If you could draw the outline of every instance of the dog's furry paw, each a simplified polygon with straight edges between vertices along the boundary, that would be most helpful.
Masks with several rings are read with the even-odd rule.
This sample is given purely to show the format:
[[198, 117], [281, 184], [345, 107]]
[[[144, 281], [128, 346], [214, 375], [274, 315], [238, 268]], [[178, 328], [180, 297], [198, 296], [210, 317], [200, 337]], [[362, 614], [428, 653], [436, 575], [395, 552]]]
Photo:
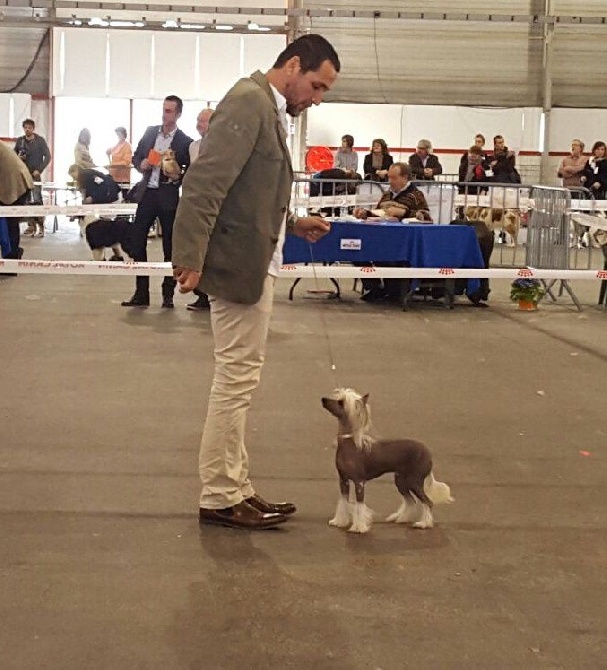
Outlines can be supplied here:
[[350, 526], [351, 522], [349, 518], [345, 519], [341, 518], [337, 518], [337, 516], [329, 520], [328, 524], [331, 526], [341, 528], [346, 528]]
[[355, 533], [363, 534], [368, 532], [370, 529], [370, 525], [357, 524], [352, 524], [348, 530], [348, 532]]
[[418, 529], [429, 529], [433, 527], [433, 522], [431, 519], [428, 523], [428, 521], [419, 521], [414, 523], [412, 527]]

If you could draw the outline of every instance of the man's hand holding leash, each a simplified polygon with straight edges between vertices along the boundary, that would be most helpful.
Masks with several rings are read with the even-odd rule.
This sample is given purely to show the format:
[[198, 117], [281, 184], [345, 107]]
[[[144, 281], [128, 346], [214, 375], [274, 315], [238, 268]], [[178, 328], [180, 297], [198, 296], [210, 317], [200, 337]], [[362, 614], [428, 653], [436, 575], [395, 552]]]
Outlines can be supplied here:
[[[325, 235], [330, 232], [330, 223], [321, 217], [315, 216], [298, 217], [292, 231], [293, 234], [302, 238], [311, 243], [316, 242]], [[198, 286], [202, 273], [198, 271], [187, 268], [175, 267], [173, 273], [174, 277], [178, 283], [180, 293], [186, 293], [190, 292]]]
[[321, 238], [330, 232], [330, 223], [321, 217], [319, 216], [309, 216], [307, 217], [297, 217], [293, 228], [292, 233], [297, 236], [302, 238], [311, 243], [317, 242]]
[[175, 267], [173, 273], [174, 277], [178, 283], [180, 293], [186, 293], [190, 292], [198, 286], [202, 273], [188, 268], [183, 268]]

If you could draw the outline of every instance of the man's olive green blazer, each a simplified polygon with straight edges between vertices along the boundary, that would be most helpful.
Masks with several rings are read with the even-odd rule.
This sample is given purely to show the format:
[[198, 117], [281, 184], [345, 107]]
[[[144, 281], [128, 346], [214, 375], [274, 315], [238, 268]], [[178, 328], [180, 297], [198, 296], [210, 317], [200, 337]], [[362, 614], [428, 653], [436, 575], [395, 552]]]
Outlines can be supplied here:
[[[291, 161], [286, 142], [286, 134], [278, 114], [275, 98], [265, 75], [258, 71], [250, 77], [239, 80], [219, 104], [211, 120], [208, 134], [200, 155], [190, 166], [183, 180], [183, 190], [174, 222], [172, 262], [174, 266], [203, 271], [198, 288], [208, 294], [238, 303], [253, 304], [260, 299], [269, 264], [275, 249], [283, 219], [288, 212], [293, 176]], [[289, 214], [288, 228], [294, 218]]]

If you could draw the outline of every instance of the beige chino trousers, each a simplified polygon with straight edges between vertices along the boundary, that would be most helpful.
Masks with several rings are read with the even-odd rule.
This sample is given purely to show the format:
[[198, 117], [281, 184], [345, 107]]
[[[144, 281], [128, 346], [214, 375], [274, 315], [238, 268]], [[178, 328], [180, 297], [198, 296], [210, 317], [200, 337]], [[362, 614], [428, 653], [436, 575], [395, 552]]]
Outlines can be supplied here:
[[265, 356], [265, 348], [272, 309], [275, 277], [268, 275], [265, 280], [263, 294], [255, 305], [244, 305], [209, 296], [211, 324], [214, 338], [215, 368], [199, 455], [199, 471], [202, 484], [200, 507], [210, 509], [218, 509], [232, 506], [253, 495], [254, 491], [249, 478], [249, 461], [244, 439], [247, 413], [251, 403], [252, 392], [258, 385]]

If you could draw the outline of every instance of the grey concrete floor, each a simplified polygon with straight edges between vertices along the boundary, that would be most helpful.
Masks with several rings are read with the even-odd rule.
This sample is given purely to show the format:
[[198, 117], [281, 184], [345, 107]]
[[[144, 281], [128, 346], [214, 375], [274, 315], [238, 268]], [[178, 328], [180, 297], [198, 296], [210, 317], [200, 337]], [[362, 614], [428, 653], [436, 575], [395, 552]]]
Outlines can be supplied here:
[[[0, 520], [0, 662], [2, 669], [153, 669], [256, 670], [311, 667], [320, 670], [607, 668], [607, 423], [605, 416], [607, 313], [594, 307], [599, 285], [585, 282], [573, 287], [586, 307], [580, 315], [565, 298], [534, 313], [520, 313], [508, 299], [508, 282], [494, 282], [490, 310], [477, 310], [461, 302], [452, 312], [422, 306], [410, 312], [362, 304], [347, 285], [341, 303], [299, 290], [293, 303], [286, 300], [287, 283], [279, 283], [266, 365], [249, 421], [249, 444], [254, 482], [263, 497], [294, 500], [301, 511], [281, 529], [257, 533], [197, 526], [197, 450], [213, 365], [208, 314], [187, 313], [182, 295], [174, 312], [160, 311], [160, 280], [154, 277], [154, 306], [142, 311], [122, 310], [117, 303], [131, 294], [131, 279], [24, 275], [0, 279]], [[427, 532], [377, 522], [367, 536], [355, 536], [327, 526], [338, 492], [333, 462], [334, 420], [321, 409], [319, 398], [338, 384], [370, 392], [377, 431], [383, 434], [423, 439], [434, 452], [436, 474], [451, 485], [456, 503], [436, 509], [436, 526]], [[87, 247], [72, 224], [63, 224], [58, 234], [24, 242], [27, 258], [88, 258]], [[389, 477], [368, 485], [368, 500], [380, 518], [396, 509], [399, 499]], [[159, 241], [149, 242], [153, 258], [158, 258]], [[337, 370], [331, 373], [330, 342]]]

